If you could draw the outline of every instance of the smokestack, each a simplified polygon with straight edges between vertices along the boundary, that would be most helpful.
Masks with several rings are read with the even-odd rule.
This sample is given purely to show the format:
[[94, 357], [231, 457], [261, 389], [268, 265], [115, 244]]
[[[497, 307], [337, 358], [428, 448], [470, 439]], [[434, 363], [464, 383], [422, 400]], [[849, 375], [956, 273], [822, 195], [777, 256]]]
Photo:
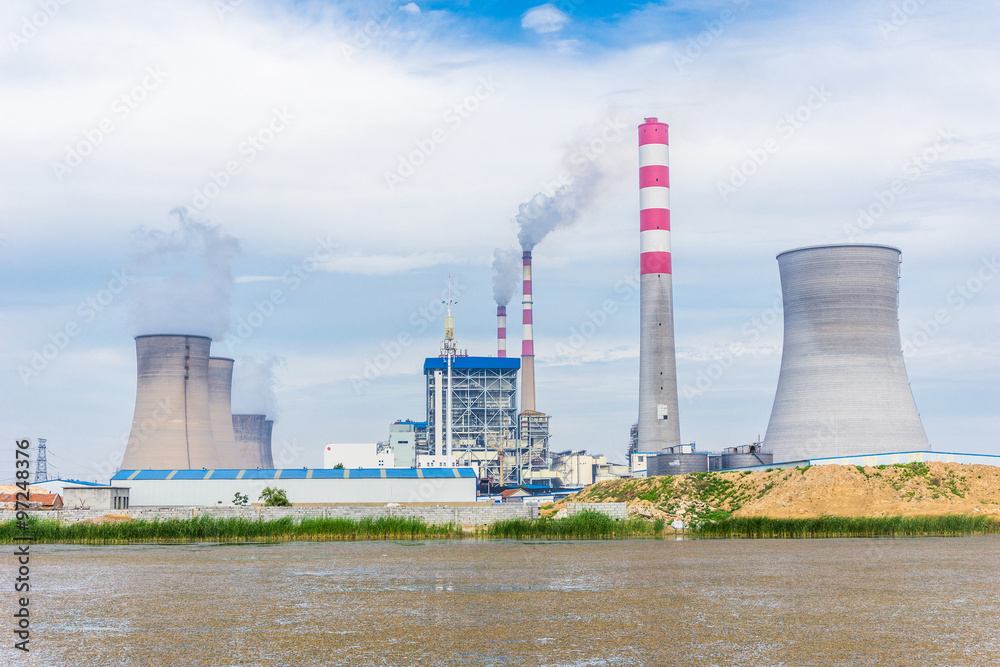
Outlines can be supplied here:
[[497, 311], [497, 356], [501, 358], [506, 358], [506, 306], [498, 306]]
[[523, 318], [522, 341], [522, 380], [521, 411], [535, 411], [535, 391], [534, 368], [532, 297], [531, 260], [532, 256], [530, 250], [524, 250], [523, 255], [523, 299], [522, 304]]
[[209, 405], [209, 354], [211, 339], [203, 336], [173, 335], [143, 335], [135, 338], [137, 355], [137, 395], [131, 432], [121, 465], [122, 469], [212, 469], [224, 467], [215, 444]]
[[247, 464], [239, 456], [234, 435], [232, 415], [232, 380], [234, 363], [234, 359], [219, 357], [210, 357], [208, 370], [209, 398], [209, 408], [215, 445], [222, 464], [227, 468], [244, 468]]
[[638, 451], [653, 452], [680, 445], [672, 299], [672, 267], [670, 247], [670, 225], [668, 149], [668, 125], [651, 116], [639, 128], [640, 274], [640, 346]]

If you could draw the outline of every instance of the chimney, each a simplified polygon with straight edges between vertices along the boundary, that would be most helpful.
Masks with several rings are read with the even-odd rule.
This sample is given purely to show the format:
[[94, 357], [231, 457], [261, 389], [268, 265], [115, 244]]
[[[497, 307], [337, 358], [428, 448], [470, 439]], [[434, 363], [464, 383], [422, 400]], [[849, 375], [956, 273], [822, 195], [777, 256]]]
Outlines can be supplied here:
[[522, 346], [521, 411], [535, 411], [535, 390], [534, 367], [532, 300], [531, 265], [531, 251], [526, 249], [523, 253], [523, 298], [522, 303], [523, 315]]
[[507, 356], [506, 351], [506, 306], [497, 306], [497, 356], [500, 358], [504, 358]]
[[672, 299], [672, 268], [670, 238], [668, 143], [668, 125], [651, 116], [638, 128], [639, 140], [640, 264], [640, 345], [638, 450], [644, 452], [659, 452], [680, 444]]

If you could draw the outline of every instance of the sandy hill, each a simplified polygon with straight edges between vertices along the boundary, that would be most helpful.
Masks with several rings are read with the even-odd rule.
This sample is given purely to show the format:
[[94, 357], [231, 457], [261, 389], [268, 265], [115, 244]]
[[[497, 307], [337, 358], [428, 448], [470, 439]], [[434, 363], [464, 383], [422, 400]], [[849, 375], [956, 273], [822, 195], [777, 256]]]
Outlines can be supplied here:
[[763, 516], [775, 518], [811, 518], [825, 516], [902, 516], [964, 514], [1000, 515], [1000, 467], [936, 462], [872, 467], [827, 465], [763, 471], [715, 472], [602, 482], [575, 493], [542, 513], [549, 516], [569, 502], [628, 502], [630, 515], [686, 520]]

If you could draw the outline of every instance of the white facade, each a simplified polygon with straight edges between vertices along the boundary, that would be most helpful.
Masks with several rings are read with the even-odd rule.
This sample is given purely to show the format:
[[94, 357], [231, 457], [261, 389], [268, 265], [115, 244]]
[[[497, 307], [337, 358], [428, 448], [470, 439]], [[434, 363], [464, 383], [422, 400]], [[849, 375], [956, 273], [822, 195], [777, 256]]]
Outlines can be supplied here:
[[[442, 503], [475, 502], [477, 481], [471, 469], [457, 468], [437, 470], [369, 468], [365, 469], [326, 470], [178, 471], [124, 471], [112, 478], [111, 485], [117, 487], [129, 487], [129, 506], [201, 506], [233, 503], [236, 493], [248, 496], [250, 503], [260, 503], [260, 493], [267, 487], [284, 490], [292, 504], [330, 504], [438, 502]], [[206, 475], [200, 479], [191, 479], [195, 475]], [[331, 477], [331, 473], [344, 476]], [[225, 478], [212, 478], [216, 474]], [[237, 479], [241, 472], [246, 476]]]
[[377, 468], [394, 467], [395, 460], [391, 449], [387, 448], [379, 452], [377, 443], [329, 443], [324, 450], [324, 468], [331, 469], [339, 464], [346, 468]]

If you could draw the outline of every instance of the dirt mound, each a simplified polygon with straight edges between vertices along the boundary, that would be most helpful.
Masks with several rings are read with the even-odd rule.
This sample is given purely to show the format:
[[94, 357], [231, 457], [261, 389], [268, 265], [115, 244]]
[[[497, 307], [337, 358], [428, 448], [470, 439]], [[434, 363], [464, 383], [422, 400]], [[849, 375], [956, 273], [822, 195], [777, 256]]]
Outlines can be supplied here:
[[688, 475], [616, 480], [595, 484], [544, 510], [547, 516], [564, 507], [569, 502], [627, 502], [629, 515], [687, 521], [724, 518], [728, 516], [787, 518], [944, 515], [949, 514], [980, 514], [1000, 516], [1000, 467], [933, 462], [871, 467], [829, 465], [759, 471], [693, 473]]

